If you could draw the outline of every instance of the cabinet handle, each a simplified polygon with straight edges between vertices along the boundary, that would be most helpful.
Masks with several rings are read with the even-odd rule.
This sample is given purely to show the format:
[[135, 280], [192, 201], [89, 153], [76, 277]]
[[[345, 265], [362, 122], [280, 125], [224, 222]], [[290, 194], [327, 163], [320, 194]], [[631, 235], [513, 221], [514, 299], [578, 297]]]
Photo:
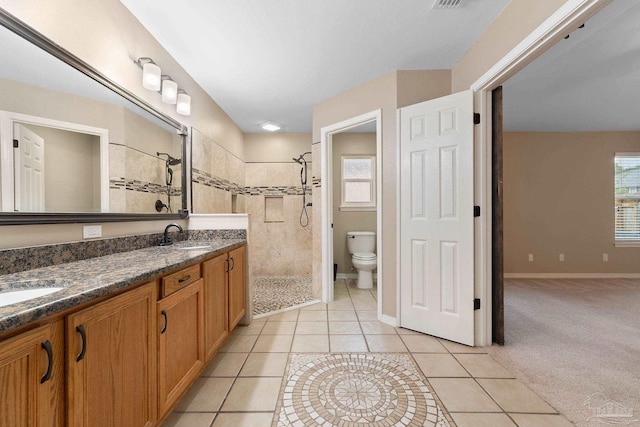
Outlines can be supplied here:
[[231, 262], [231, 266], [230, 270], [233, 270], [235, 267], [235, 261], [233, 257], [230, 258]]
[[181, 279], [179, 279], [178, 283], [182, 283], [191, 279], [191, 275], [189, 275]]
[[53, 360], [53, 351], [51, 341], [47, 340], [41, 344], [41, 348], [47, 352], [48, 360], [48, 365], [46, 373], [41, 377], [40, 383], [42, 384], [50, 379], [52, 374]]
[[226, 259], [225, 261], [226, 265], [225, 272], [229, 272], [230, 270], [230, 263], [229, 259]]
[[164, 334], [166, 331], [168, 323], [168, 319], [167, 314], [165, 310], [162, 310], [161, 313], [164, 319], [164, 324], [162, 329], [161, 330], [161, 334]]
[[76, 331], [81, 335], [82, 341], [82, 346], [81, 351], [78, 355], [76, 359], [77, 363], [78, 362], [85, 358], [86, 348], [86, 333], [84, 328], [83, 325], [80, 325], [76, 327]]

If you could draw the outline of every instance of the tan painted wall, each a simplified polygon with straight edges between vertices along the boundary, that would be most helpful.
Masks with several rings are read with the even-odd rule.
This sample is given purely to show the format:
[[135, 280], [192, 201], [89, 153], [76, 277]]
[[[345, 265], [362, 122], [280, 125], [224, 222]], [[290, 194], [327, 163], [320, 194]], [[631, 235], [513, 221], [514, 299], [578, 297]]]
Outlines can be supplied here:
[[[398, 106], [430, 99], [449, 94], [451, 86], [450, 74], [449, 70], [424, 70], [420, 71], [397, 71], [386, 75], [315, 105], [313, 109], [313, 139], [314, 177], [320, 178], [320, 159], [320, 128], [378, 109], [382, 109], [382, 206], [383, 248], [377, 248], [378, 266], [383, 265], [382, 274], [382, 313], [395, 318], [396, 312], [396, 248], [397, 228], [396, 209], [397, 199], [396, 195], [397, 177], [396, 111]], [[321, 287], [321, 228], [320, 215], [321, 203], [320, 192], [314, 188], [314, 209], [316, 213], [314, 225], [314, 254], [314, 291], [318, 292]]]
[[100, 212], [100, 140], [98, 136], [33, 125], [24, 125], [45, 140], [44, 160], [45, 172], [45, 212]]
[[351, 260], [352, 256], [348, 253], [345, 234], [349, 231], [376, 231], [377, 224], [375, 211], [362, 211], [358, 212], [346, 211], [340, 211], [339, 207], [341, 202], [341, 156], [358, 154], [369, 155], [376, 155], [376, 133], [342, 133], [334, 135], [332, 151], [333, 157], [332, 163], [333, 171], [333, 211], [334, 263], [338, 263], [338, 273], [357, 273], [356, 269], [351, 271], [352, 264]]
[[[614, 192], [613, 157], [615, 152], [640, 152], [640, 132], [535, 133], [515, 132], [504, 135], [504, 237], [505, 273], [640, 273], [640, 248], [614, 247]], [[602, 253], [609, 254], [609, 262], [602, 262]], [[559, 253], [565, 253], [565, 262], [559, 262]], [[527, 261], [529, 253], [534, 254], [534, 262]]]
[[469, 89], [470, 85], [480, 77], [564, 4], [567, 0], [512, 0], [505, 9], [482, 34], [478, 39], [456, 64], [452, 70], [452, 93]]
[[[311, 151], [312, 135], [309, 133], [250, 133], [244, 134], [245, 148], [245, 161], [249, 163], [280, 162], [289, 162], [303, 153]], [[305, 157], [309, 162], [311, 159], [311, 155]]]
[[[73, 0], [60, 0], [53, 2], [45, 0], [24, 1], [20, 0], [2, 0], [0, 6], [99, 70], [110, 78], [160, 110], [188, 126], [194, 126], [239, 157], [243, 158], [243, 136], [241, 131], [226, 114], [160, 45], [123, 5], [119, 0], [83, 1]], [[141, 56], [152, 57], [161, 67], [164, 74], [170, 74], [192, 97], [192, 115], [188, 117], [178, 115], [173, 107], [161, 102], [160, 95], [146, 90], [141, 85], [141, 71], [132, 61]], [[61, 226], [48, 226], [2, 227], [3, 238], [0, 246], [6, 248], [31, 244], [71, 241], [81, 237], [81, 225]], [[105, 235], [130, 235], [148, 231], [162, 231], [166, 221], [143, 224], [137, 222], [129, 223], [105, 224], [103, 228]]]

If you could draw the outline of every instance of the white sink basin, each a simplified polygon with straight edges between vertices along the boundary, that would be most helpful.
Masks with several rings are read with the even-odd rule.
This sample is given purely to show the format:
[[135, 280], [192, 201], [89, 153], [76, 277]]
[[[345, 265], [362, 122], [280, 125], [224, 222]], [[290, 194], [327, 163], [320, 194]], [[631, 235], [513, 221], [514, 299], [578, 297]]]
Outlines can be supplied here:
[[6, 291], [0, 292], [0, 307], [3, 307], [43, 296], [56, 292], [65, 288], [61, 287], [45, 287], [41, 288], [34, 288], [24, 289], [12, 291]]
[[175, 246], [176, 249], [185, 250], [198, 250], [211, 249], [212, 247], [211, 245], [205, 244], [180, 244]]

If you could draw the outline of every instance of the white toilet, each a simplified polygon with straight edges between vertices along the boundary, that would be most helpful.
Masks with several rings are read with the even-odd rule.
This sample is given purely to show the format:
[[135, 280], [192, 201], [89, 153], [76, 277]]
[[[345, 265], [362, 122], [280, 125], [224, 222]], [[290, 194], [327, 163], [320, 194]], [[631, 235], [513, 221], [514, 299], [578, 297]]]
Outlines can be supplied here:
[[347, 247], [350, 254], [352, 254], [352, 263], [358, 272], [357, 287], [363, 289], [371, 289], [373, 286], [373, 279], [372, 272], [377, 266], [377, 260], [375, 252], [374, 254], [376, 240], [374, 232], [364, 231], [354, 232], [347, 232]]

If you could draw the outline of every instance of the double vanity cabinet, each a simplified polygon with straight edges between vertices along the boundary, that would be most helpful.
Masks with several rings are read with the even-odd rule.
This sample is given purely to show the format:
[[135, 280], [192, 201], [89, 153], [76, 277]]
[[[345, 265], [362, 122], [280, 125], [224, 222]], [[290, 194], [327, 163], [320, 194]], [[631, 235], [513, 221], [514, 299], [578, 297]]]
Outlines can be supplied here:
[[245, 314], [245, 245], [233, 249], [132, 287], [118, 295], [75, 311], [0, 342], [0, 426], [142, 426], [154, 426], [164, 419], [211, 359]]

